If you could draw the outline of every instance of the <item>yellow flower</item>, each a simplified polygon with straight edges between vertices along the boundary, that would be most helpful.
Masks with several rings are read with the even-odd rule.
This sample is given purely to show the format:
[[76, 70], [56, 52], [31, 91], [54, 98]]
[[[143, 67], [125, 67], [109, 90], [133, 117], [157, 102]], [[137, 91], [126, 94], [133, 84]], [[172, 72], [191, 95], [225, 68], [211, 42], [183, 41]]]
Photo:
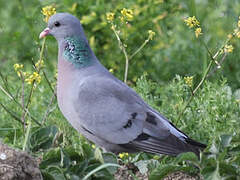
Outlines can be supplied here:
[[23, 67], [23, 64], [17, 64], [17, 63], [13, 65], [14, 69], [19, 77], [21, 77], [22, 73], [23, 73], [21, 69], [23, 69], [24, 65]]
[[25, 77], [27, 77], [31, 74], [28, 72], [22, 72], [22, 75]]
[[114, 71], [113, 67], [112, 69], [111, 67], [109, 70], [110, 73], [113, 73]]
[[231, 45], [225, 45], [224, 48], [224, 52], [229, 53], [233, 52], [234, 47]]
[[233, 35], [231, 34], [229, 34], [227, 35], [228, 39], [232, 39]]
[[109, 13], [106, 13], [106, 17], [108, 21], [112, 22], [114, 19], [115, 14], [111, 12], [107, 12]]
[[202, 33], [201, 32], [201, 28], [196, 28], [195, 31], [195, 35], [197, 39]]
[[119, 156], [122, 160], [124, 157], [128, 157], [130, 155], [127, 153], [119, 153]]
[[235, 34], [237, 38], [240, 38], [240, 31], [237, 27], [235, 30], [234, 28], [234, 36]]
[[35, 81], [38, 83], [42, 82], [41, 81], [41, 76], [36, 72], [32, 73], [34, 74], [29, 75], [29, 77], [24, 80], [28, 83], [26, 84], [31, 84]]
[[151, 40], [152, 40], [156, 33], [154, 31], [150, 30], [148, 30], [149, 38]]
[[17, 71], [23, 68], [24, 67], [23, 64], [17, 64], [17, 63], [13, 65], [15, 71]]
[[184, 77], [184, 80], [186, 84], [190, 87], [192, 87], [193, 83], [193, 76], [186, 76], [188, 77]]
[[[133, 11], [130, 9], [123, 8], [121, 11], [121, 14], [124, 16], [122, 17], [129, 21], [131, 21], [133, 18]], [[122, 18], [121, 20], [123, 20]]]
[[35, 66], [38, 70], [42, 68], [44, 65], [44, 61], [42, 60], [38, 60], [36, 64], [35, 65]]
[[189, 17], [183, 21], [185, 22], [188, 27], [189, 25], [189, 28], [198, 27], [200, 24], [198, 20], [197, 20], [195, 16], [191, 17]]
[[237, 38], [240, 38], [240, 32], [239, 30], [236, 34]]
[[91, 145], [94, 150], [95, 148], [97, 147], [93, 144]]
[[45, 16], [44, 21], [47, 22], [48, 22], [49, 18], [53, 15], [56, 14], [56, 8], [51, 5], [47, 6], [46, 6], [42, 8], [42, 11], [41, 11], [44, 16]]
[[237, 38], [240, 38], [240, 32], [239, 30], [236, 34]]

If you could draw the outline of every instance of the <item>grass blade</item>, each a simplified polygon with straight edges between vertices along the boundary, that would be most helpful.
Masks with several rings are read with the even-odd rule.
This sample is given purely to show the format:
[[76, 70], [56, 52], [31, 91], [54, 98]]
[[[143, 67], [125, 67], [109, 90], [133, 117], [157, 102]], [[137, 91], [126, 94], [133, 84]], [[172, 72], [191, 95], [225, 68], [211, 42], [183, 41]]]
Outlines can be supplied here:
[[121, 166], [117, 164], [107, 163], [106, 164], [102, 164], [102, 165], [96, 168], [87, 174], [83, 179], [84, 180], [86, 180], [92, 175], [98, 171], [102, 169], [106, 168], [110, 166], [121, 167]]

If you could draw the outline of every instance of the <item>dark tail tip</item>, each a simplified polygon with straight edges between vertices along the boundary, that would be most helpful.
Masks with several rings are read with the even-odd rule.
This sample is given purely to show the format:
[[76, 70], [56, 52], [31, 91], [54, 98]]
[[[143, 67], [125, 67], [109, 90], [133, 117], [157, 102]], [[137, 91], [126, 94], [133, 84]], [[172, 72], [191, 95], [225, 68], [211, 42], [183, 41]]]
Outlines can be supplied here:
[[198, 159], [200, 159], [200, 152], [204, 150], [207, 146], [207, 145], [201, 143], [194, 140], [190, 138], [188, 138], [184, 140], [188, 143], [189, 146], [190, 144], [192, 151], [193, 152], [198, 156]]
[[194, 147], [201, 149], [199, 150], [203, 150], [208, 146], [206, 145], [201, 143], [194, 140], [190, 138], [187, 138], [186, 141], [187, 143], [193, 146], [196, 146]]

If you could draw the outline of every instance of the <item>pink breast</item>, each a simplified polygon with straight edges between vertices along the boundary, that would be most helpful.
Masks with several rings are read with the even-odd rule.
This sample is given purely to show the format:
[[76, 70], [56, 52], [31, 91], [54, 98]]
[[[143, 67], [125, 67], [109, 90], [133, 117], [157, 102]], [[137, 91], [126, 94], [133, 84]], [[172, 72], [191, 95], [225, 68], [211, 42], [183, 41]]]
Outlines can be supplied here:
[[61, 107], [62, 102], [63, 103], [64, 103], [64, 97], [68, 96], [69, 92], [69, 90], [71, 90], [74, 79], [73, 80], [75, 70], [74, 66], [69, 62], [65, 60], [59, 60], [58, 63], [58, 70], [57, 87], [57, 92], [58, 102]]

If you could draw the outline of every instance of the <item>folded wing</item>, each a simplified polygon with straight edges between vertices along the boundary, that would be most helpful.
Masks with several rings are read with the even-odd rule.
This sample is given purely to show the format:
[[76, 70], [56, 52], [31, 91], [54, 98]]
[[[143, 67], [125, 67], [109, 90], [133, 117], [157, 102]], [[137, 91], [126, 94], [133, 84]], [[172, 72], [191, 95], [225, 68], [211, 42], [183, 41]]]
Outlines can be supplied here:
[[114, 78], [92, 77], [90, 79], [86, 79], [87, 83], [82, 84], [80, 89], [79, 96], [76, 101], [77, 109], [82, 125], [97, 137], [102, 139], [107, 142], [121, 146], [130, 151], [143, 151], [156, 154], [176, 155], [183, 152], [193, 152], [199, 155], [199, 151], [205, 147], [205, 145], [197, 142], [189, 138], [189, 137], [179, 130], [164, 117], [146, 104], [133, 90], [120, 81]]

